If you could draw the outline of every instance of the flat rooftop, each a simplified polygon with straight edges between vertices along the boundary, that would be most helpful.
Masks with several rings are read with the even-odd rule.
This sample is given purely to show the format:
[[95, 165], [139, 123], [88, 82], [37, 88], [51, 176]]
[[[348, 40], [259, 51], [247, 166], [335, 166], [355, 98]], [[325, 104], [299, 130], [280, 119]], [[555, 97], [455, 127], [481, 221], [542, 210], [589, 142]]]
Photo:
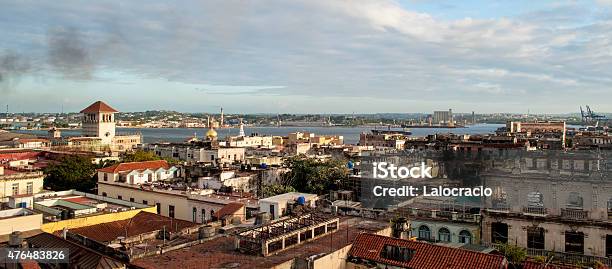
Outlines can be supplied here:
[[269, 268], [292, 260], [296, 258], [303, 259], [313, 256], [325, 255], [351, 244], [358, 234], [366, 232], [375, 233], [389, 227], [388, 222], [370, 220], [357, 217], [340, 217], [340, 225], [338, 231], [326, 235], [316, 239], [266, 257], [260, 255], [244, 254], [234, 249], [235, 237], [230, 235], [215, 238], [198, 245], [164, 253], [164, 254], [135, 260], [131, 263], [144, 268], [181, 268], [185, 269], [192, 268]]
[[294, 192], [287, 192], [289, 193], [285, 193], [274, 196], [269, 197], [262, 199], [260, 199], [260, 201], [265, 202], [284, 202], [290, 200], [294, 200], [298, 198], [299, 197], [304, 197], [307, 199], [311, 199], [317, 197], [317, 195], [315, 194], [304, 193]]
[[76, 218], [113, 213], [135, 209], [147, 208], [151, 206], [93, 194], [80, 192], [72, 190], [67, 191], [51, 192], [45, 192], [34, 195], [34, 199], [33, 212], [43, 214], [43, 222], [47, 223], [61, 220], [63, 211], [74, 212], [70, 218]]

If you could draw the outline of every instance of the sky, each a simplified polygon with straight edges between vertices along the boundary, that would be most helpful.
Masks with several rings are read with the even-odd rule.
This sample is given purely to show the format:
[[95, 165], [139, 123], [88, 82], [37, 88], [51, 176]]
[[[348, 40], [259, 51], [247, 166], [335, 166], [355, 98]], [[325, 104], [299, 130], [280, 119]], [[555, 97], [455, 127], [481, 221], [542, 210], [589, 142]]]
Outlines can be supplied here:
[[579, 105], [589, 105], [598, 112], [612, 112], [612, 0], [572, 1], [551, 1], [341, 0], [312, 0], [98, 1], [0, 1], [0, 111], [21, 112], [77, 112], [96, 100], [102, 100], [121, 111], [172, 110], [183, 112], [215, 112], [222, 106], [226, 113], [406, 113], [451, 109], [460, 112], [566, 113], [579, 111]]

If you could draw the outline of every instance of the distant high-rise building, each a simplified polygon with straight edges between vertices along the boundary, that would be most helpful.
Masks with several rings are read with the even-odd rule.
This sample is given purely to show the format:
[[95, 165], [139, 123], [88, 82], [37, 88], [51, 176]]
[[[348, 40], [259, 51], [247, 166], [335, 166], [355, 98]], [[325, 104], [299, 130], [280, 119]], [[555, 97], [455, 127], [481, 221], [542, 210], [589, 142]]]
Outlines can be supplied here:
[[220, 121], [219, 125], [220, 127], [224, 125], [224, 116], [223, 109], [221, 106], [220, 115]]
[[433, 114], [433, 120], [432, 118], [433, 124], [452, 124], [453, 120], [452, 108], [447, 111], [434, 111]]

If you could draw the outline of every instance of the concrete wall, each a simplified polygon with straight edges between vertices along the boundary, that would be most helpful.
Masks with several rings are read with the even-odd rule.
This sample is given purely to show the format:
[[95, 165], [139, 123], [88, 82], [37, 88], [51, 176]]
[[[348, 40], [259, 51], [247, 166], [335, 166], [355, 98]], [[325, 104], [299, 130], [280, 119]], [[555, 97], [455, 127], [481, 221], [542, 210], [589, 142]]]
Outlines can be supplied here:
[[153, 213], [156, 213], [156, 206], [142, 209], [137, 209], [114, 213], [110, 213], [85, 217], [77, 218], [54, 222], [46, 223], [41, 226], [41, 230], [42, 230], [48, 233], [53, 233], [53, 232], [62, 230], [65, 228], [69, 229], [82, 227], [122, 220], [131, 218], [141, 211]]
[[[41, 229], [42, 221], [42, 214], [32, 214], [34, 215], [18, 216], [12, 217], [4, 219], [0, 219], [0, 235], [4, 235], [9, 234], [14, 231], [27, 231]], [[3, 213], [7, 212], [11, 214], [17, 212], [24, 209], [13, 209], [11, 210], [0, 211]]]
[[104, 192], [108, 197], [117, 198], [121, 196], [123, 200], [129, 201], [133, 197], [135, 203], [145, 203], [142, 201], [147, 201], [147, 204], [154, 206], [158, 203], [160, 204], [160, 214], [169, 217], [169, 207], [170, 205], [174, 206], [174, 217], [178, 219], [194, 222], [193, 213], [193, 208], [196, 207], [195, 223], [202, 223], [202, 209], [205, 213], [204, 220], [211, 220], [211, 210], [216, 212], [222, 208], [224, 204], [207, 203], [207, 202], [189, 199], [183, 195], [157, 192], [127, 187], [118, 186], [107, 184], [98, 184], [98, 192], [101, 196]]
[[346, 246], [326, 255], [314, 260], [312, 269], [346, 269], [346, 258], [353, 244]]

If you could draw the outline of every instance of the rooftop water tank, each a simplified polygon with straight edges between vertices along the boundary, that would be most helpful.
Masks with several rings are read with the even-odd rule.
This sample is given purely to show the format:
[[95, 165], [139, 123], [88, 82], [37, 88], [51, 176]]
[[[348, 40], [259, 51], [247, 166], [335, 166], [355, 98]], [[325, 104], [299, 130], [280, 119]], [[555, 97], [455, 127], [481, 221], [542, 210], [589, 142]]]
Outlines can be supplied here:
[[303, 196], [299, 196], [297, 199], [297, 204], [300, 205], [304, 205], [306, 201], [305, 197]]

